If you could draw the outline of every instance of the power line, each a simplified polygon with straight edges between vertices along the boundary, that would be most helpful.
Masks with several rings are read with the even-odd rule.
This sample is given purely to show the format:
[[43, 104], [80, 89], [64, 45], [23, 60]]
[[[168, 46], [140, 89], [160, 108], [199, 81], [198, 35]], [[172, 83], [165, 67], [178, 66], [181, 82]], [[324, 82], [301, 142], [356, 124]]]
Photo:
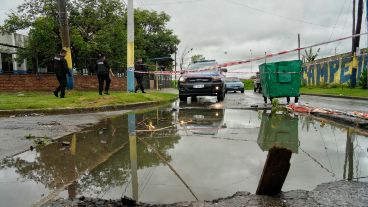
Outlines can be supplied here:
[[269, 15], [274, 16], [285, 19], [290, 21], [302, 23], [316, 26], [323, 27], [330, 27], [329, 25], [325, 25], [317, 24], [312, 22], [304, 21], [306, 20], [297, 19], [290, 17], [277, 14], [271, 13], [268, 11], [254, 7], [248, 5], [243, 3], [238, 2], [231, 0], [226, 1], [226, 2], [234, 4], [245, 7], [252, 10], [262, 13], [268, 14]]
[[181, 4], [192, 3], [196, 3], [200, 1], [204, 1], [202, 0], [191, 0], [183, 1], [185, 0], [179, 1], [175, 1], [171, 0], [173, 1], [162, 2], [154, 3], [144, 4], [147, 6], [165, 5], [176, 4]]
[[[344, 20], [343, 27], [344, 29], [347, 23], [348, 18], [345, 18]], [[335, 47], [336, 48], [340, 46], [342, 41], [339, 41]], [[351, 9], [351, 4], [348, 4], [348, 11], [352, 10]], [[343, 36], [341, 35], [345, 32], [343, 31], [341, 31], [339, 36]], [[332, 52], [334, 49], [333, 47]]]
[[333, 27], [330, 35], [329, 40], [331, 40], [333, 34], [337, 24], [339, 20], [343, 10], [346, 2], [348, 1], [346, 0], [345, 0], [340, 10], [335, 23]]

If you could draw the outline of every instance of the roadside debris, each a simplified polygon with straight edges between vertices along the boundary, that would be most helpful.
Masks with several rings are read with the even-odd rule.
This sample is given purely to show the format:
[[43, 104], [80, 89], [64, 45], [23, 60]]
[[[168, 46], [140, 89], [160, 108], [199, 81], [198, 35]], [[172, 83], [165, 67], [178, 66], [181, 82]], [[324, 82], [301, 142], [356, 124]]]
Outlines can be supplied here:
[[[306, 105], [298, 104], [291, 104], [287, 106], [286, 107], [286, 108], [295, 112], [301, 113], [305, 113], [324, 118], [352, 126], [357, 126], [363, 128], [368, 128], [368, 113], [358, 112], [357, 111], [351, 112], [346, 112], [342, 111], [323, 108], [314, 107], [304, 104]], [[323, 126], [323, 122], [321, 125]]]
[[35, 139], [37, 137], [33, 136], [35, 135], [29, 134], [24, 137], [27, 139]]
[[62, 124], [56, 121], [50, 121], [52, 122], [45, 123], [39, 122], [37, 123], [38, 125], [51, 128], [51, 127], [60, 125]]
[[9, 118], [24, 117], [35, 117], [44, 116], [44, 114], [35, 113], [31, 113], [29, 114], [20, 114], [10, 115]]
[[100, 134], [100, 135], [104, 133], [107, 129], [108, 128], [102, 128], [98, 130], [98, 134]]
[[[34, 144], [37, 146], [35, 147], [43, 147], [54, 142], [51, 138], [46, 136], [46, 135], [42, 137], [37, 137], [31, 134], [25, 135], [25, 138], [28, 139], [32, 139]], [[30, 146], [30, 149], [32, 150], [35, 148], [32, 146]]]
[[53, 143], [53, 140], [48, 137], [45, 136], [45, 137], [35, 139], [34, 142], [37, 146], [38, 147], [43, 147], [49, 144]]

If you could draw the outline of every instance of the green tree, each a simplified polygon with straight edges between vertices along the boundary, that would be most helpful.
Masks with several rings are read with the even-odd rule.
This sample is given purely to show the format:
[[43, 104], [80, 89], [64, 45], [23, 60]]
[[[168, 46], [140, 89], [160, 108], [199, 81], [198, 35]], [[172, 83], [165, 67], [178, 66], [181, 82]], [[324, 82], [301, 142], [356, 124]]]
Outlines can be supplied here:
[[200, 61], [205, 60], [205, 57], [203, 55], [199, 54], [196, 54], [191, 57], [191, 61], [192, 63]]
[[[135, 11], [135, 29], [136, 37], [135, 42], [136, 56], [140, 56], [144, 59], [151, 58], [168, 57], [176, 51], [177, 46], [180, 42], [177, 36], [173, 34], [172, 30], [166, 28], [166, 24], [170, 21], [170, 16], [163, 12], [150, 11], [146, 10], [139, 10], [139, 9]], [[159, 63], [167, 68], [171, 68], [173, 62], [163, 62]]]
[[49, 64], [54, 55], [61, 46], [60, 44], [59, 37], [57, 33], [58, 31], [58, 27], [57, 23], [52, 19], [44, 17], [40, 17], [35, 20], [31, 29], [30, 29], [26, 47], [18, 50], [18, 59], [22, 60], [26, 58], [33, 61], [29, 61], [31, 66], [36, 69], [36, 66], [44, 68]]
[[[113, 68], [117, 67], [121, 68], [126, 66], [126, 41], [127, 37], [126, 18], [126, 9], [124, 4], [119, 0], [73, 0], [68, 1], [67, 8], [69, 13], [70, 35], [73, 59], [73, 62], [77, 68], [87, 68], [94, 65], [96, 57], [100, 53], [105, 53]], [[44, 66], [50, 59], [61, 47], [58, 25], [56, 4], [54, 0], [29, 0], [18, 6], [17, 11], [11, 13], [0, 28], [1, 32], [14, 32], [21, 29], [26, 29], [30, 28], [29, 39], [26, 45], [26, 49], [20, 52], [19, 58], [35, 59], [35, 55], [31, 51], [36, 51], [40, 66]], [[167, 23], [170, 19], [169, 15], [163, 12], [150, 11], [137, 9], [135, 12], [135, 55], [141, 57], [147, 61], [150, 58], [171, 56], [175, 51], [180, 41], [173, 31], [167, 28]], [[169, 67], [173, 64], [168, 62], [163, 64]]]

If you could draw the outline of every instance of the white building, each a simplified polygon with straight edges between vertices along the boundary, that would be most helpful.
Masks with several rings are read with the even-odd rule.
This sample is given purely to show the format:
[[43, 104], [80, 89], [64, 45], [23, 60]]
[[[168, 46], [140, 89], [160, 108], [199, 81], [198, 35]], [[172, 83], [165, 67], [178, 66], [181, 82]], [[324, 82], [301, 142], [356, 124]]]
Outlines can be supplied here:
[[25, 41], [27, 38], [27, 36], [15, 33], [7, 34], [1, 34], [0, 32], [0, 63], [1, 61], [0, 69], [0, 73], [26, 74], [27, 72], [27, 61], [25, 60], [21, 62], [17, 62], [15, 61], [17, 56], [16, 53], [18, 48], [24, 47]]

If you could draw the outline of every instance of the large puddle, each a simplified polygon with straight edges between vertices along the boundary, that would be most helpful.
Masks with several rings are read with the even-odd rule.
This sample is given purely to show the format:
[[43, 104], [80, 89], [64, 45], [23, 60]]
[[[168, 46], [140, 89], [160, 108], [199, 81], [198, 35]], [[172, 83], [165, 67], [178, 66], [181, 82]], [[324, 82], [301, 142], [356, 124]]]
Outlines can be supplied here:
[[[58, 197], [71, 198], [82, 196], [115, 199], [125, 196], [149, 203], [168, 203], [184, 201], [209, 200], [229, 196], [238, 191], [256, 192], [264, 169], [272, 169], [272, 165], [267, 164], [266, 159], [275, 156], [268, 151], [274, 146], [292, 151], [291, 165], [282, 189], [284, 191], [299, 189], [311, 190], [321, 183], [340, 180], [368, 181], [368, 140], [362, 131], [335, 125], [303, 116], [271, 115], [266, 111], [257, 111], [199, 108], [187, 106], [175, 111], [170, 107], [143, 112], [131, 113], [118, 117], [107, 119], [97, 126], [89, 128], [80, 133], [73, 134], [43, 148], [25, 152], [17, 156], [2, 161], [0, 167], [0, 206], [27, 206]], [[62, 146], [62, 141], [70, 142], [70, 146]]]

